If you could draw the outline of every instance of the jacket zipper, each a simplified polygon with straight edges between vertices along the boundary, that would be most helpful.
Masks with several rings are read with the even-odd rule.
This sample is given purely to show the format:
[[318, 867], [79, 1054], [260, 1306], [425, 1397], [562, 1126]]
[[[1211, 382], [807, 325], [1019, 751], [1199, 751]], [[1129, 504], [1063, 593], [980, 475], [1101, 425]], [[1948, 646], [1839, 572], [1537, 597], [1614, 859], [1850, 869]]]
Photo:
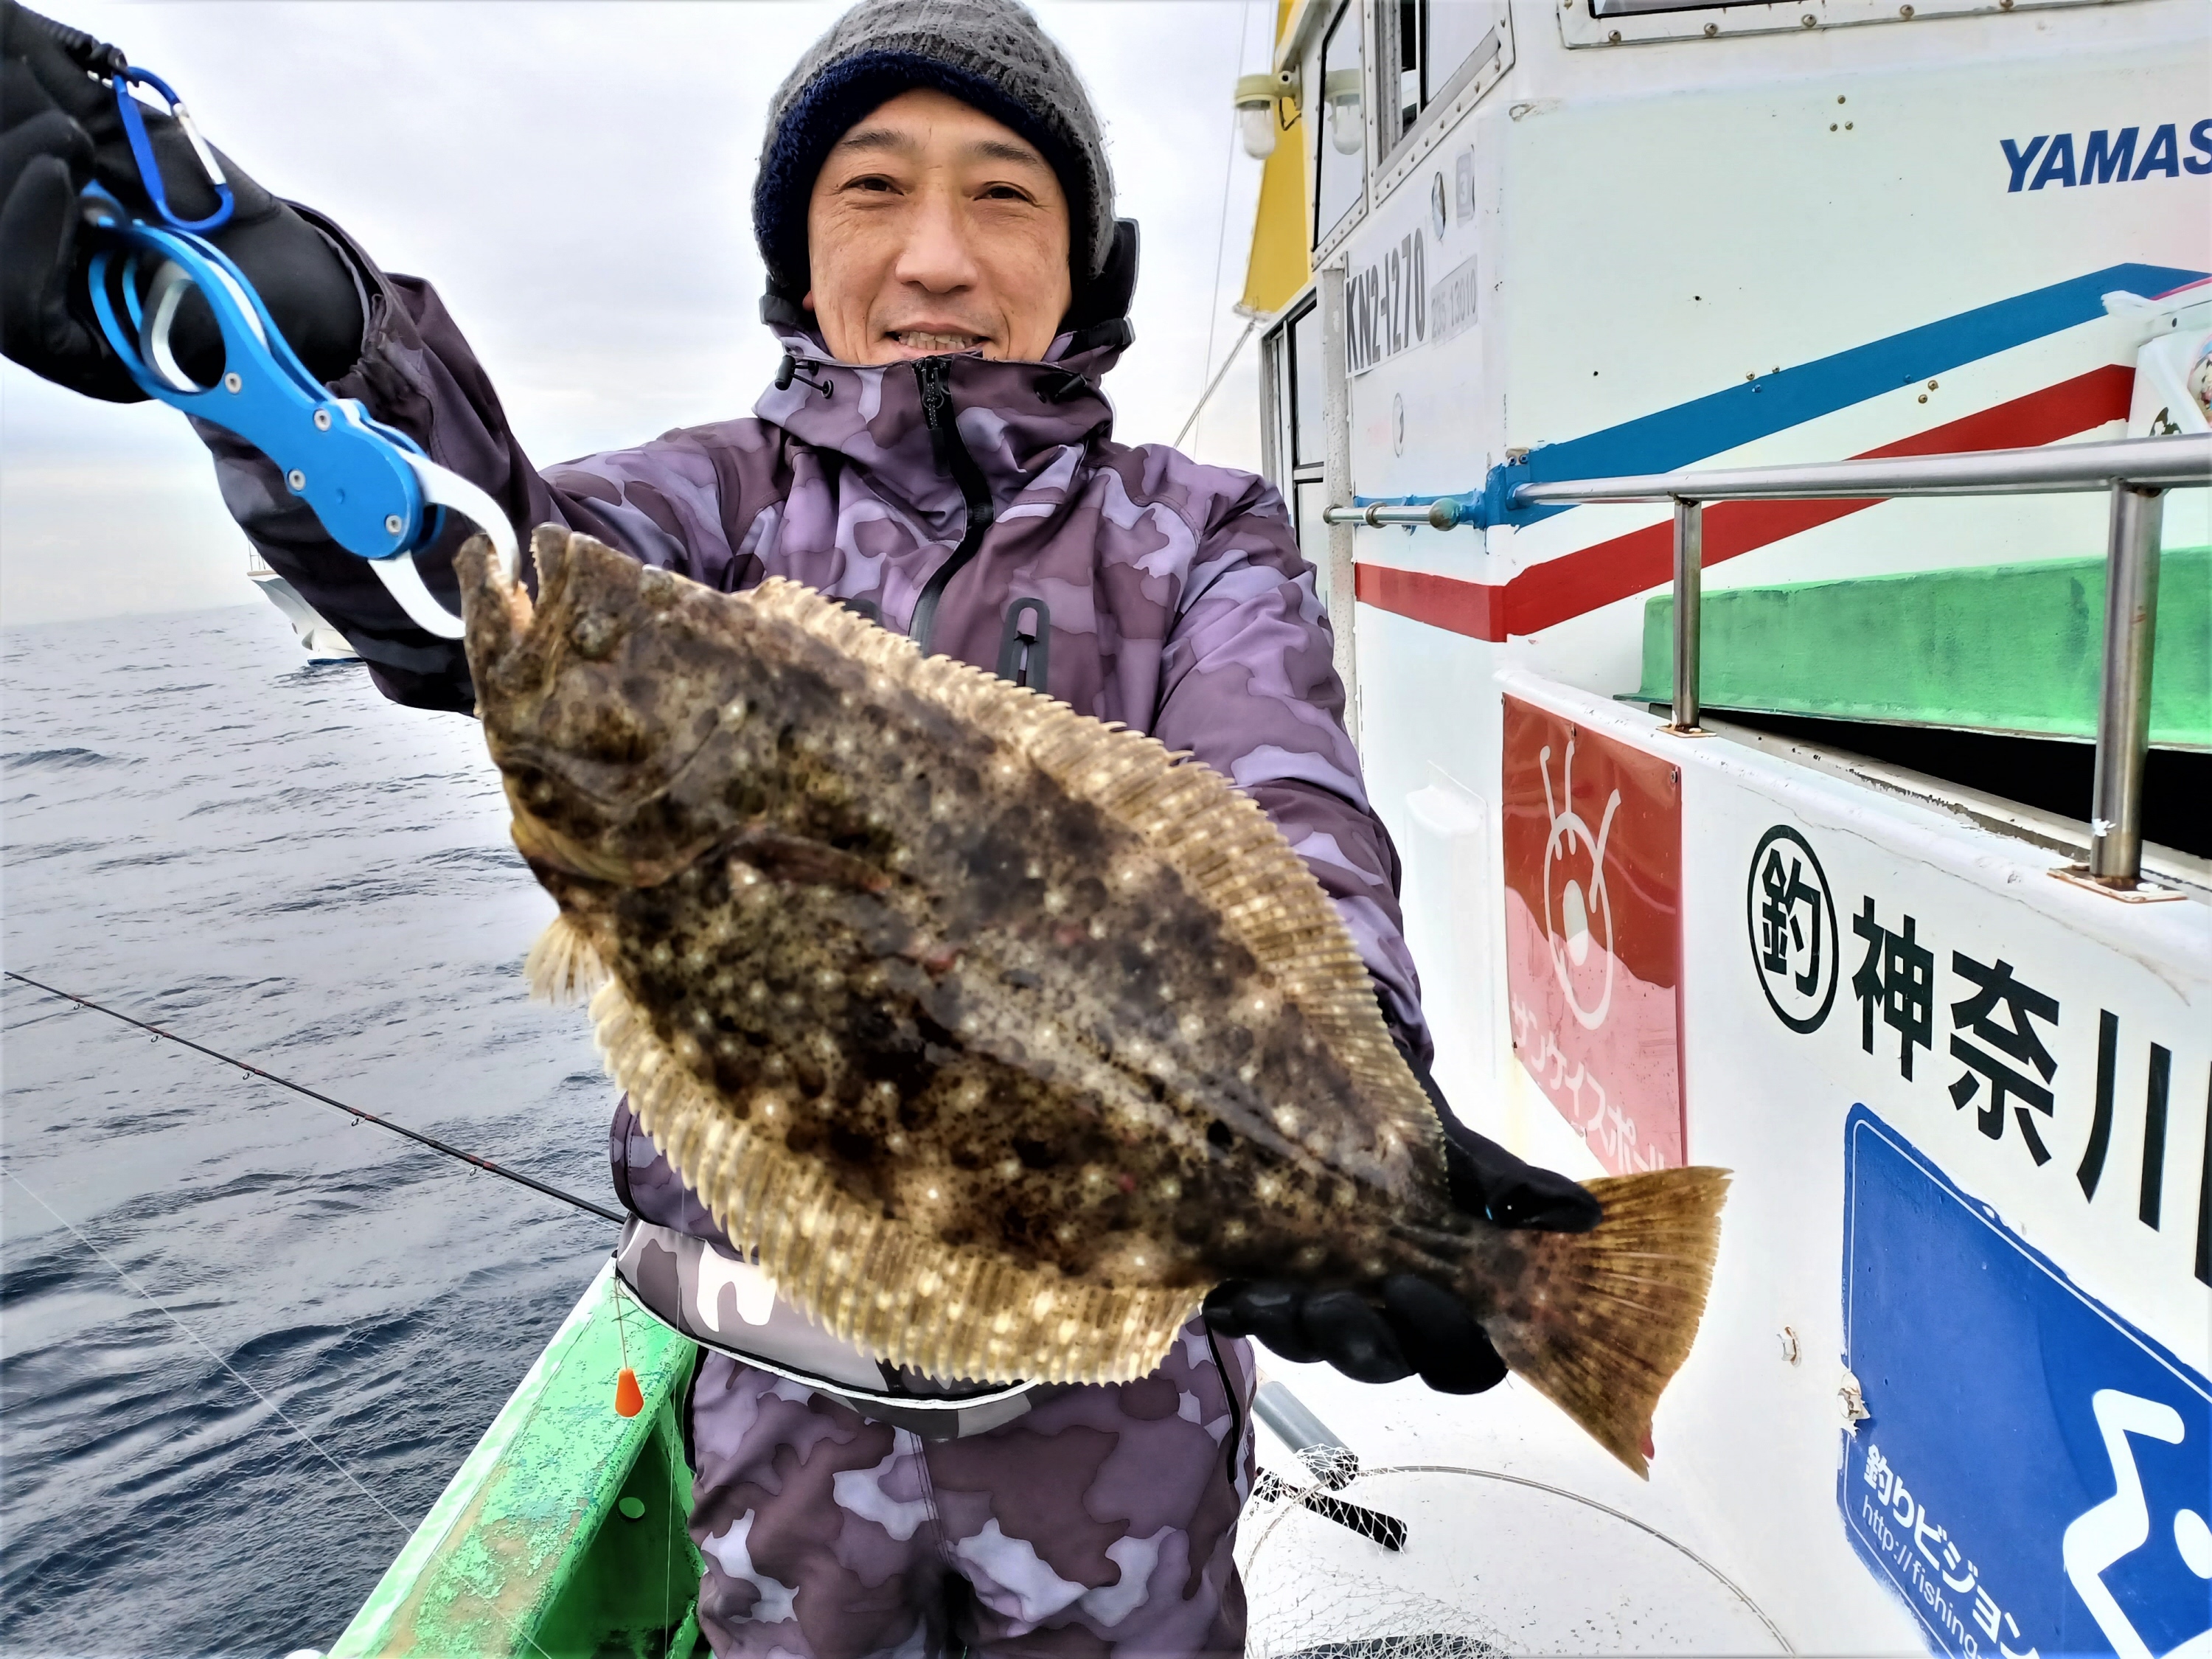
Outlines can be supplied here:
[[926, 656], [929, 654], [935, 619], [943, 594], [951, 580], [975, 556], [996, 515], [987, 483], [958, 433], [953, 401], [947, 383], [947, 360], [924, 357], [915, 363], [923, 416], [938, 466], [949, 471], [962, 492], [967, 512], [966, 528], [953, 554], [927, 579], [917, 599], [908, 632]]

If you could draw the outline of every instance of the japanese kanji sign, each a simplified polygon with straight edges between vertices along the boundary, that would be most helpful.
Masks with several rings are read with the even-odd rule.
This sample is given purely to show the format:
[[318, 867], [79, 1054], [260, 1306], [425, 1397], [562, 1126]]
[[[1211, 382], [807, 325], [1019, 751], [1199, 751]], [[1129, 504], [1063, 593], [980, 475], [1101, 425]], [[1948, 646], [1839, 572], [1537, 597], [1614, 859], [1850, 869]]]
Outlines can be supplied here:
[[2081, 1115], [2090, 1079], [2078, 1056], [2062, 1076], [2061, 1038], [2085, 1024], [2089, 1009], [2077, 999], [2069, 1027], [2051, 960], [2024, 968], [1997, 942], [1956, 948], [1957, 917], [1917, 914], [1920, 901], [1900, 897], [1887, 879], [1880, 893], [1829, 873], [1808, 835], [1790, 824], [1768, 828], [1752, 850], [1745, 883], [1745, 921], [1752, 965], [1770, 1009], [1791, 1032], [1808, 1036], [1821, 1030], [1842, 988], [1857, 1006], [1857, 1047], [1901, 1082], [1946, 1102], [1955, 1119], [2035, 1170], [2067, 1158], [2083, 1201], [2094, 1201], [2116, 1136], [2139, 1109], [2137, 1220], [2156, 1231], [2173, 1212], [2179, 1227], [2194, 1226], [2194, 1278], [2212, 1285], [2212, 1146], [2204, 1148], [2193, 1195], [2187, 1169], [2166, 1169], [2175, 1051], [2144, 1031], [2142, 1082], [2121, 1076], [2123, 1021], [2112, 1008], [2100, 1007], [2092, 1115]]
[[[2108, 1653], [2140, 1659], [2212, 1647], [2212, 1390], [2201, 1375], [2073, 1284], [1863, 1105], [1845, 1121], [1845, 1356], [1869, 1413], [1849, 1438], [1837, 1493], [1847, 1530], [1862, 1558], [1903, 1595], [1938, 1651], [1967, 1659]], [[1969, 1074], [1986, 1097], [1994, 1074], [1968, 1057]], [[2035, 1067], [2026, 1036], [2019, 1051], [1990, 1037], [2000, 1050]], [[2006, 1103], [2034, 1103], [2008, 1081]], [[1993, 966], [1977, 981], [1987, 988], [2005, 982]], [[2004, 1004], [2004, 992], [1990, 989], [1984, 1013]]]
[[1612, 1172], [1680, 1166], [1685, 1158], [1678, 997], [1680, 982], [1680, 798], [1678, 770], [1668, 762], [1510, 696], [1504, 698], [1502, 807], [1510, 1009], [1516, 1053], [1540, 1087]]
[[[1950, 1053], [1967, 1067], [1949, 1087], [1954, 1105], [1961, 1108], [1981, 1097], [1977, 1124], [1984, 1136], [1996, 1140], [2004, 1134], [2004, 1105], [2010, 1097], [2021, 1139], [2038, 1166], [2051, 1159], [2029, 1109], [2050, 1118], [2054, 1099], [2048, 1086], [2057, 1063], [2034, 1027], [2036, 1020], [2055, 1026], [2060, 1017], [2060, 1004], [2052, 996], [2019, 982], [2010, 963], [2001, 959], [1988, 966], [1961, 952], [1953, 951], [1952, 971], [1976, 987], [1972, 994], [1953, 1004]], [[2038, 1077], [2027, 1078], [2004, 1060], [1958, 1033], [1962, 1030], [2033, 1068]], [[2001, 1004], [2004, 1018], [1992, 1018]]]
[[1876, 1018], [1897, 1036], [1899, 1076], [1911, 1081], [1914, 1048], [1929, 1048], [1932, 1039], [1932, 982], [1935, 960], [1933, 951], [1917, 938], [1917, 919], [1905, 914], [1899, 931], [1892, 931], [1880, 919], [1875, 897], [1868, 894], [1852, 921], [1853, 935], [1864, 945], [1863, 955], [1851, 980], [1851, 988], [1861, 1006], [1861, 1044], [1866, 1053], [1875, 1053], [1875, 1024]]
[[1788, 825], [1777, 825], [1766, 832], [1753, 852], [1746, 889], [1746, 915], [1753, 961], [1769, 1006], [1787, 1027], [1802, 1034], [1817, 1030], [1826, 1018], [1836, 997], [1839, 949], [1834, 901], [1820, 860], [1803, 835]]

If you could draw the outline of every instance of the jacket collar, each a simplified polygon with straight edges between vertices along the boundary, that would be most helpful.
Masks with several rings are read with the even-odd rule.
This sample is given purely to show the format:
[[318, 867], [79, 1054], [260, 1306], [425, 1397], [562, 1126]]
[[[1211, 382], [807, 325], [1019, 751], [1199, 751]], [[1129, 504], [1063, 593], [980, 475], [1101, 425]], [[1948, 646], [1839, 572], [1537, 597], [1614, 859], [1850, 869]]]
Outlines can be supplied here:
[[[914, 362], [862, 367], [835, 360], [815, 330], [785, 327], [775, 331], [795, 372], [787, 385], [763, 393], [754, 413], [815, 450], [834, 453], [865, 475], [871, 489], [927, 520], [936, 536], [957, 536], [965, 515], [964, 500], [924, 415], [921, 367]], [[1085, 348], [1073, 334], [1056, 337], [1042, 361], [987, 360], [975, 352], [922, 360], [949, 396], [951, 418], [1000, 511], [1031, 486], [1069, 470], [1068, 450], [1110, 435], [1113, 409], [1097, 383], [1118, 360], [1123, 346], [1118, 337]]]

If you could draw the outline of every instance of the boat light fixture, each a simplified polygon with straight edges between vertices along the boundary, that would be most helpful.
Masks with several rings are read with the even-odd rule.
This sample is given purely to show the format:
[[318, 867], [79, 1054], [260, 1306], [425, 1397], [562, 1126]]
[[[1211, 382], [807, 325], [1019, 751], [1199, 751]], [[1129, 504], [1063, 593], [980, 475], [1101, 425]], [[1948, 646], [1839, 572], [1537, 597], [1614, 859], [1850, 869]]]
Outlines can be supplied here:
[[[1237, 112], [1242, 145], [1247, 155], [1263, 161], [1274, 152], [1279, 131], [1296, 123], [1299, 80], [1297, 70], [1291, 68], [1276, 71], [1261, 71], [1240, 76], [1236, 83], [1233, 102]], [[1280, 105], [1286, 100], [1292, 106], [1286, 119], [1281, 118]]]

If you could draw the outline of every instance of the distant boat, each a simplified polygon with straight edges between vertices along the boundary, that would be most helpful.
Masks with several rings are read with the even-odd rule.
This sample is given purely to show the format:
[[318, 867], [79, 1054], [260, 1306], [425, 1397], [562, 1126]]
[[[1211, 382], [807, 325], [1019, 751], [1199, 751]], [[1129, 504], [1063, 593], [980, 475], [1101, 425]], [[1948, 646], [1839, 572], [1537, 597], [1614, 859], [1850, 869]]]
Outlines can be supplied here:
[[355, 659], [358, 655], [342, 634], [310, 605], [289, 582], [270, 568], [256, 550], [249, 549], [247, 576], [291, 623], [308, 656], [316, 660]]

